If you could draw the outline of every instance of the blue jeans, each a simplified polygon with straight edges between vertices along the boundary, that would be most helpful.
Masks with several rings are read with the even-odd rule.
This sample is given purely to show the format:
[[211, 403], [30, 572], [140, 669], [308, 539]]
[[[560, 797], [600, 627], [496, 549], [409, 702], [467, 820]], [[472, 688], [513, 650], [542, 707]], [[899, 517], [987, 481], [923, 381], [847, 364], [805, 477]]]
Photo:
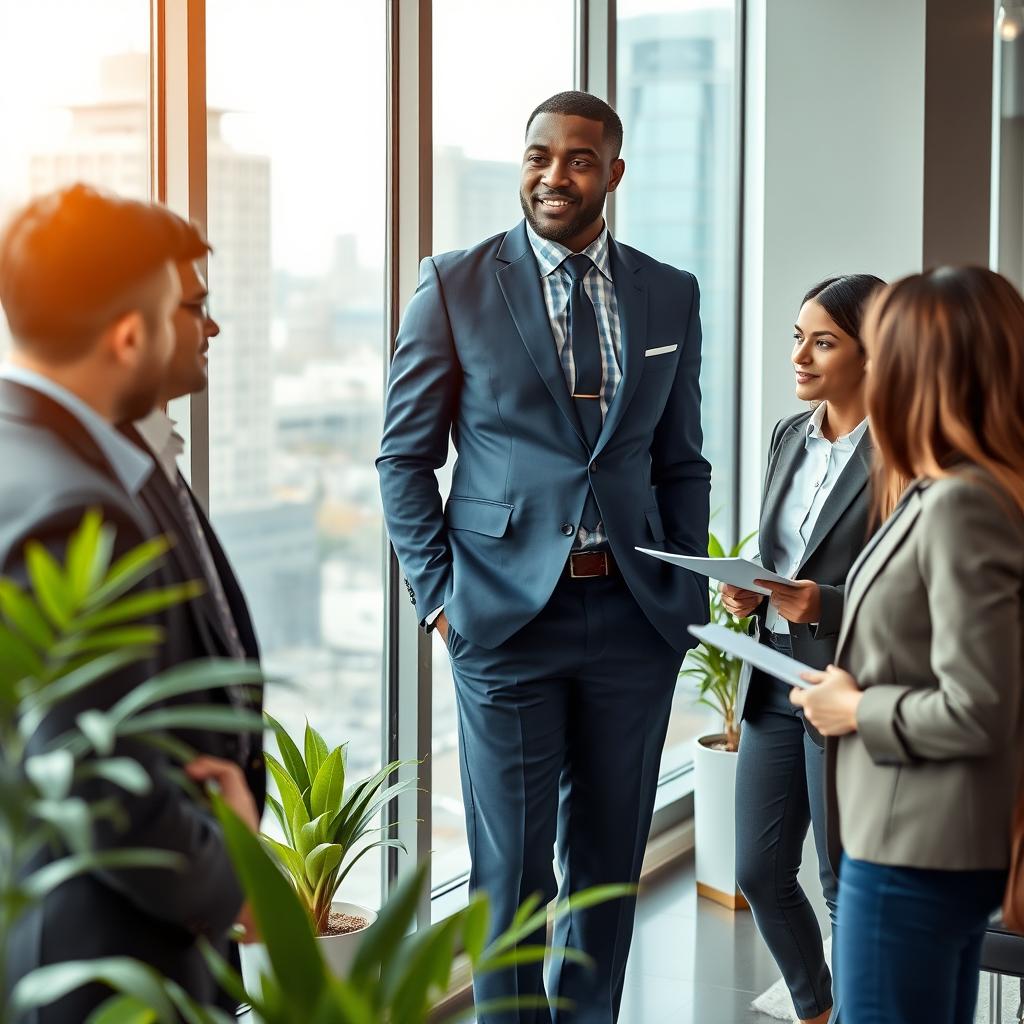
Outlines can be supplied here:
[[834, 950], [845, 1024], [973, 1024], [977, 999], [981, 947], [988, 918], [1001, 901], [1006, 879], [1006, 871], [952, 871], [894, 867], [856, 860], [844, 855], [840, 872], [838, 921]]

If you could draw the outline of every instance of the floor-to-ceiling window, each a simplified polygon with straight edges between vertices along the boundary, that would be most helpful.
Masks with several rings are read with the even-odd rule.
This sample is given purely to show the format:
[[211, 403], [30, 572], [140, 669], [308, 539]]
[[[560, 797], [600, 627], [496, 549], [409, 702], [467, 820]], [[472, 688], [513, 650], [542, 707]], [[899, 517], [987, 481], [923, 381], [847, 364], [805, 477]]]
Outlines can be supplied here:
[[[384, 379], [384, 275], [387, 63], [384, 3], [362, 4], [356, 18], [351, 5], [325, 0], [207, 0], [208, 152], [207, 204], [209, 236], [215, 251], [210, 260], [211, 311], [223, 331], [210, 348], [209, 483], [211, 512], [250, 601], [268, 670], [289, 677], [293, 688], [269, 688], [267, 708], [295, 735], [308, 719], [334, 745], [348, 742], [348, 778], [359, 778], [381, 765], [384, 619], [382, 519], [373, 460], [379, 443]], [[380, 893], [381, 859], [367, 855], [349, 878], [343, 898], [376, 906]]]
[[[55, 0], [35, 0], [31, 3], [0, 2], [0, 226], [30, 197], [79, 181], [137, 199], [150, 195], [149, 141], [150, 23], [148, 5], [131, 0], [111, 0], [97, 8]], [[5, 320], [0, 315], [0, 355], [8, 345]]]
[[[736, 63], [737, 7], [735, 0], [617, 0], [617, 108], [624, 123], [626, 174], [616, 197], [616, 237], [665, 262], [695, 273], [700, 286], [703, 335], [701, 384], [704, 453], [712, 465], [712, 530], [730, 544], [734, 530], [738, 351], [737, 337], [738, 75]], [[677, 695], [663, 767], [688, 759], [689, 740], [705, 731], [714, 731], [714, 719], [695, 705], [692, 685], [682, 682]], [[740, 523], [740, 532], [752, 528]]]

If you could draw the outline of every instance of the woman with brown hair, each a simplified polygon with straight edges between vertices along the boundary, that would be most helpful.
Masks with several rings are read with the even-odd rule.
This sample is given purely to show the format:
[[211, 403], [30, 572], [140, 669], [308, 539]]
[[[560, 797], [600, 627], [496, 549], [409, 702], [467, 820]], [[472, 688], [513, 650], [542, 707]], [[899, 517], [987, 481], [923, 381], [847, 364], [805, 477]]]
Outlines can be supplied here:
[[835, 958], [846, 1024], [969, 1024], [974, 1018], [981, 944], [989, 916], [1001, 900], [1009, 857], [1011, 820], [1024, 764], [1024, 298], [1000, 275], [973, 266], [906, 277], [882, 292], [868, 313], [865, 336], [869, 360], [867, 402], [875, 443], [887, 474], [904, 474], [913, 482], [851, 571], [835, 665], [806, 677], [817, 686], [791, 695], [830, 746], [829, 814], [843, 845]]

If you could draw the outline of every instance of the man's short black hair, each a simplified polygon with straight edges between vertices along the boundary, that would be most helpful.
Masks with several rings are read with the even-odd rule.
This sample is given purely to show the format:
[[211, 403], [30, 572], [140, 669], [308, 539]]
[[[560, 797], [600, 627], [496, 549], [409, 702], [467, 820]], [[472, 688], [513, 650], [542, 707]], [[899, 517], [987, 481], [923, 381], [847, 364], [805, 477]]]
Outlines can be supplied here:
[[546, 113], [576, 116], [602, 123], [604, 131], [604, 139], [612, 143], [614, 155], [617, 159], [621, 150], [623, 139], [623, 128], [620, 118], [612, 107], [602, 99], [586, 92], [571, 90], [556, 94], [543, 102], [532, 112], [526, 126], [526, 134], [537, 115]]
[[0, 299], [13, 337], [72, 355], [119, 316], [132, 310], [122, 303], [164, 263], [196, 260], [211, 250], [200, 229], [159, 204], [121, 199], [80, 183], [32, 200], [13, 217], [0, 240]]

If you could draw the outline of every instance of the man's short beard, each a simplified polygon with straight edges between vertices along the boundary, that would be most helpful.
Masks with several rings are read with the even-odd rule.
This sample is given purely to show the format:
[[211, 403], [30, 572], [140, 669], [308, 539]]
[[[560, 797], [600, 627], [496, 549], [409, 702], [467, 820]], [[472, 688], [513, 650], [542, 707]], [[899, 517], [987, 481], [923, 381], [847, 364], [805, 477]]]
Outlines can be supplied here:
[[580, 206], [577, 216], [567, 223], [550, 228], [542, 227], [534, 213], [532, 196], [520, 191], [521, 206], [526, 220], [537, 234], [548, 240], [563, 244], [593, 223], [602, 215], [604, 204], [604, 197], [590, 207]]

